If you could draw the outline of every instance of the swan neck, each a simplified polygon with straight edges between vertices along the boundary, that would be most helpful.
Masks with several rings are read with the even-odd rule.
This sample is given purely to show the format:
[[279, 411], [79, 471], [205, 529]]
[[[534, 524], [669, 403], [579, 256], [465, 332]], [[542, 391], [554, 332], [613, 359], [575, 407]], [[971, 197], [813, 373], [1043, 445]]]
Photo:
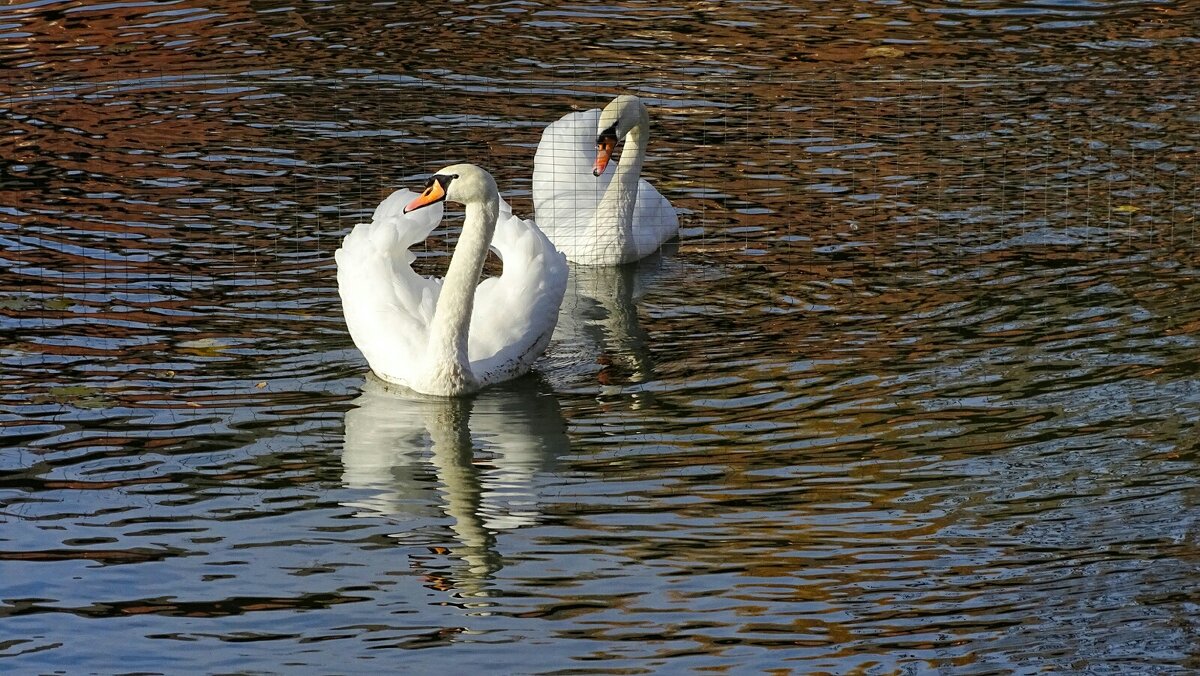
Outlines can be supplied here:
[[643, 109], [639, 122], [626, 134], [620, 160], [614, 176], [597, 208], [596, 223], [598, 227], [597, 240], [607, 240], [604, 246], [620, 253], [621, 259], [628, 259], [634, 248], [633, 221], [641, 169], [645, 158], [649, 129], [648, 117]]
[[498, 212], [498, 199], [493, 198], [485, 201], [468, 203], [463, 227], [446, 273], [431, 322], [429, 340], [435, 363], [464, 370], [469, 375], [468, 334], [477, 285], [495, 229]]
[[622, 155], [617, 167], [616, 180], [622, 180], [622, 184], [631, 183], [635, 190], [645, 158], [649, 131], [648, 121], [643, 114], [641, 121], [626, 134]]

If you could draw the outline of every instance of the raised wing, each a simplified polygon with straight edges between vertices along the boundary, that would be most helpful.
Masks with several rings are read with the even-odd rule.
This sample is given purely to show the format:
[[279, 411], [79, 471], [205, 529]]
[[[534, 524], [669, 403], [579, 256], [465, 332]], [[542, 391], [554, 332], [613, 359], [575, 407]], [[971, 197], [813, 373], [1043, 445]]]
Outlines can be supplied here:
[[594, 213], [615, 171], [615, 162], [599, 177], [592, 176], [592, 170], [595, 158], [595, 141], [600, 109], [593, 109], [569, 114], [550, 125], [544, 130], [535, 155], [532, 192], [538, 226], [548, 233], [590, 223]]
[[544, 349], [552, 335], [566, 286], [568, 271], [566, 259], [533, 222], [514, 216], [509, 205], [502, 200], [492, 247], [503, 262], [502, 275], [484, 280], [477, 289], [469, 333], [468, 351], [472, 370], [481, 383], [497, 382], [527, 371]]
[[441, 286], [440, 280], [421, 277], [410, 267], [416, 256], [408, 248], [425, 239], [441, 220], [443, 208], [440, 203], [403, 215], [403, 207], [418, 194], [402, 188], [394, 192], [376, 208], [371, 222], [356, 225], [336, 252], [338, 288], [348, 329], [355, 344], [365, 356], [373, 371], [383, 376], [404, 381], [408, 368], [420, 362], [425, 350], [428, 328]]

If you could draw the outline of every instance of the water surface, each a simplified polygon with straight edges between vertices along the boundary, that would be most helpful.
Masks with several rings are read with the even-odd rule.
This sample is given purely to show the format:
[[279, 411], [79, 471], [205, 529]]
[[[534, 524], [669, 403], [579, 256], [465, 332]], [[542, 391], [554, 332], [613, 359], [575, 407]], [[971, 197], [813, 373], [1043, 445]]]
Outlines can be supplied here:
[[[1184, 673], [1200, 668], [1196, 419], [1200, 418], [1196, 55], [1195, 11], [1185, 3], [1102, 2], [457, 4], [30, 2], [0, 8], [0, 111], [7, 141], [0, 162], [0, 571], [0, 666], [12, 673], [324, 673], [481, 667], [521, 673], [634, 673], [697, 670], [853, 673], [994, 672]], [[533, 376], [458, 402], [411, 398], [371, 380], [341, 321], [332, 255], [342, 236], [388, 193], [463, 159], [489, 167], [518, 212], [528, 213], [532, 155], [543, 125], [572, 110], [598, 106], [618, 92], [636, 92], [651, 105], [654, 126], [646, 174], [681, 211], [682, 239], [659, 256], [621, 270], [574, 269], [557, 336]], [[419, 253], [423, 272], [443, 270], [461, 221], [452, 218]]]

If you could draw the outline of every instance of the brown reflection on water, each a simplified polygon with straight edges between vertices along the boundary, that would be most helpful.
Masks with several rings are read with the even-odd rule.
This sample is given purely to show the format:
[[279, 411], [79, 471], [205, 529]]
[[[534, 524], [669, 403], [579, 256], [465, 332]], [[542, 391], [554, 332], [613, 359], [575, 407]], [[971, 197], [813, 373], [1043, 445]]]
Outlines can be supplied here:
[[1014, 12], [1002, 3], [947, 6], [936, 2], [873, 2], [842, 6], [822, 3], [732, 3], [686, 2], [663, 6], [640, 2], [617, 2], [600, 5], [549, 3], [480, 3], [450, 7], [433, 3], [296, 3], [268, 1], [179, 2], [169, 5], [69, 2], [1, 9], [0, 16], [18, 27], [0, 40], [0, 62], [33, 78], [105, 80], [198, 74], [197, 63], [210, 75], [276, 69], [310, 73], [334, 73], [341, 69], [368, 69], [409, 74], [444, 69], [471, 76], [535, 79], [546, 77], [680, 81], [698, 75], [748, 77], [767, 71], [782, 79], [893, 77], [898, 73], [928, 77], [991, 77], [996, 71], [1056, 69], [1105, 74], [1128, 55], [1141, 66], [1176, 72], [1190, 62], [1180, 50], [1153, 48], [1161, 44], [1188, 44], [1190, 7], [1176, 2], [1118, 4], [1038, 3]]

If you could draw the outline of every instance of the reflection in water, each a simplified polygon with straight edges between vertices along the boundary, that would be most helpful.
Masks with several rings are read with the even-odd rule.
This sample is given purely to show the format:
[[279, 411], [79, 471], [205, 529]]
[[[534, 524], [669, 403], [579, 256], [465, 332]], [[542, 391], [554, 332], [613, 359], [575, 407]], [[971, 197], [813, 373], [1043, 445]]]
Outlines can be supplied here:
[[441, 508], [454, 522], [451, 527], [459, 544], [451, 553], [467, 564], [455, 584], [469, 594], [485, 589], [483, 581], [504, 566], [497, 549], [495, 531], [530, 525], [537, 521], [536, 474], [569, 448], [565, 425], [557, 400], [534, 378], [523, 378], [507, 385], [490, 388], [473, 398], [425, 397], [385, 383], [369, 375], [354, 408], [346, 412], [343, 481], [348, 488], [369, 490], [372, 494], [343, 503], [364, 515], [383, 516], [403, 522], [424, 514], [431, 502], [429, 477], [421, 471], [426, 452], [442, 491]]
[[569, 358], [577, 363], [593, 363], [601, 367], [596, 377], [605, 393], [622, 382], [644, 382], [653, 376], [653, 364], [649, 347], [650, 338], [639, 323], [637, 305], [647, 291], [667, 277], [665, 273], [671, 257], [677, 250], [678, 242], [669, 242], [658, 252], [635, 263], [621, 266], [571, 266], [570, 277], [555, 333], [560, 349], [569, 353]]

